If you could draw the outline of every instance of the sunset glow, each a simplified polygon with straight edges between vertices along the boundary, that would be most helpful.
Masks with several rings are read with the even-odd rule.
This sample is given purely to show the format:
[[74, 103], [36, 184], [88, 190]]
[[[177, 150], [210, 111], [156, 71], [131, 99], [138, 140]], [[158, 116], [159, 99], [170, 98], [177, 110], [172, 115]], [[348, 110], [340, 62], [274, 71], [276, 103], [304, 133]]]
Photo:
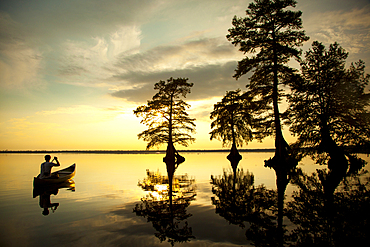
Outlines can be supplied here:
[[[250, 0], [242, 1], [205, 0], [197, 1], [122, 1], [110, 0], [102, 2], [98, 0], [62, 2], [58, 1], [1, 1], [0, 8], [0, 150], [144, 150], [147, 144], [136, 136], [146, 128], [132, 112], [136, 107], [144, 104], [156, 93], [153, 88], [158, 81], [181, 77], [189, 79], [194, 85], [184, 100], [192, 106], [188, 111], [190, 117], [196, 118], [196, 142], [185, 149], [222, 149], [221, 142], [209, 139], [210, 125], [209, 113], [213, 110], [213, 104], [217, 103], [227, 91], [238, 89], [244, 90], [250, 74], [236, 80], [232, 77], [238, 61], [245, 56], [225, 38], [234, 15], [243, 16]], [[370, 24], [370, 5], [368, 1], [299, 0], [296, 9], [302, 11], [303, 28], [310, 39], [302, 48], [305, 52], [315, 39], [326, 44], [337, 42], [350, 53], [348, 63], [363, 59], [369, 69], [370, 63], [369, 38]], [[274, 148], [273, 138], [267, 138], [263, 143], [253, 142], [243, 148]], [[294, 140], [286, 128], [284, 133], [288, 143]], [[292, 66], [299, 66], [293, 60]]]

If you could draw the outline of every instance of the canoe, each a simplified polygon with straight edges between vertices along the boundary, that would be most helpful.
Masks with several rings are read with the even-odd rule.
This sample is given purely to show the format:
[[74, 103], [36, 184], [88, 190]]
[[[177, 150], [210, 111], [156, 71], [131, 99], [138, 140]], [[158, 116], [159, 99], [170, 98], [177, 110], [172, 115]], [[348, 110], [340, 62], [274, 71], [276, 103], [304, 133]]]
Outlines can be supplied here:
[[45, 193], [50, 194], [55, 194], [57, 193], [59, 189], [66, 189], [74, 192], [75, 190], [75, 182], [71, 179], [61, 183], [53, 184], [55, 183], [45, 184], [34, 184], [33, 191], [33, 198], [37, 198], [36, 197]]
[[62, 183], [71, 179], [75, 176], [76, 168], [76, 164], [74, 164], [64, 169], [54, 172], [52, 172], [52, 175], [56, 174], [60, 177], [56, 178], [52, 178], [40, 179], [38, 174], [38, 176], [36, 177], [34, 177], [34, 185], [54, 184], [57, 184]]

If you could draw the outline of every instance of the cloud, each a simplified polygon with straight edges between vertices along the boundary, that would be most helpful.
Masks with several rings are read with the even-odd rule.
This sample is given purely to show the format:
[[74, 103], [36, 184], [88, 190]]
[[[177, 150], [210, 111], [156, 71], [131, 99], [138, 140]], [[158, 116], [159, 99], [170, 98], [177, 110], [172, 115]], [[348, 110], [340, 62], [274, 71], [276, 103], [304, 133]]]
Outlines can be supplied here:
[[4, 6], [3, 10], [12, 13], [36, 37], [42, 37], [49, 42], [54, 42], [61, 38], [63, 39], [79, 39], [87, 37], [102, 36], [115, 30], [116, 26], [124, 24], [129, 25], [142, 22], [144, 18], [148, 16], [152, 10], [161, 5], [161, 1], [143, 0], [130, 0], [126, 1], [116, 0], [108, 0], [104, 1], [96, 0], [86, 0], [62, 2], [56, 1], [43, 0], [35, 2], [33, 1], [26, 1], [14, 0], [7, 4], [8, 8]]
[[114, 74], [110, 80], [121, 83], [122, 88], [118, 87], [111, 95], [120, 98], [135, 102], [144, 102], [152, 97], [154, 93], [153, 87], [155, 83], [161, 80], [165, 80], [171, 77], [178, 78], [189, 78], [189, 82], [194, 82], [192, 93], [188, 95], [188, 99], [195, 100], [204, 99], [216, 96], [224, 95], [225, 91], [232, 90], [245, 87], [248, 75], [237, 81], [232, 77], [237, 65], [237, 60], [242, 59], [242, 54], [233, 46], [224, 39], [216, 38], [204, 39], [189, 41], [179, 45], [175, 45], [159, 46], [144, 52], [126, 56], [124, 55], [119, 57], [116, 66], [120, 73]]
[[[123, 114], [127, 114], [127, 113], [131, 114], [131, 110], [126, 108], [115, 106], [117, 107], [110, 107], [106, 108], [102, 107], [96, 107], [88, 105], [76, 105], [69, 107], [59, 107], [54, 110], [51, 110], [36, 112], [36, 115], [49, 117], [47, 116], [56, 116], [64, 118], [68, 115], [71, 120], [76, 121], [83, 123], [89, 123], [107, 121], [111, 120], [116, 117]], [[71, 118], [71, 116], [72, 115], [75, 117]]]
[[190, 110], [189, 108], [189, 113], [192, 118], [196, 118], [197, 122], [201, 121], [205, 122], [209, 122], [210, 120], [210, 114], [214, 109], [214, 104], [215, 104], [221, 100], [222, 96], [218, 96], [203, 100], [191, 101], [188, 102], [191, 106]]
[[185, 69], [183, 68], [198, 66], [206, 64], [213, 64], [233, 60], [240, 57], [240, 54], [234, 46], [227, 42], [226, 38], [205, 38], [198, 40], [190, 41], [177, 45], [166, 45], [154, 47], [154, 48], [147, 51], [128, 56], [124, 54], [118, 58], [117, 67], [123, 70], [123, 73], [127, 71], [139, 71], [152, 72], [173, 69]]
[[30, 138], [34, 135], [32, 133], [38, 132], [42, 129], [44, 131], [54, 131], [58, 128], [60, 130], [65, 128], [59, 124], [55, 123], [46, 122], [38, 121], [33, 120], [31, 116], [28, 116], [20, 118], [12, 118], [7, 121], [0, 123], [1, 128], [0, 137], [3, 138], [10, 138], [19, 137], [26, 138]]
[[134, 23], [141, 23], [146, 21], [153, 9], [161, 5], [160, 1], [141, 0], [135, 1], [128, 1], [108, 0], [103, 2], [98, 0], [87, 1], [85, 0], [59, 3], [58, 1], [50, 1], [26, 2], [14, 0], [0, 5], [0, 81], [2, 87], [28, 89], [44, 87], [47, 83], [53, 83], [55, 78], [58, 82], [77, 85], [102, 85], [102, 79], [108, 76], [109, 68], [105, 68], [106, 64], [112, 63], [116, 55], [140, 45], [140, 31]]
[[106, 86], [103, 82], [116, 70], [112, 65], [119, 54], [133, 54], [137, 53], [141, 38], [140, 39], [141, 32], [136, 26], [123, 26], [118, 28], [107, 37], [98, 37], [92, 38], [87, 42], [81, 42], [69, 40], [62, 45], [65, 54], [61, 56], [60, 62], [58, 70], [58, 75], [63, 83], [87, 86], [98, 86], [102, 84]]
[[153, 89], [154, 88], [154, 84], [160, 80], [165, 80], [171, 77], [178, 78], [180, 77], [185, 78], [189, 78], [189, 82], [195, 83], [187, 97], [188, 100], [199, 100], [224, 95], [226, 91], [234, 90], [238, 88], [245, 88], [248, 76], [246, 75], [243, 79], [236, 80], [232, 77], [237, 64], [236, 60], [222, 64], [213, 64], [201, 66], [197, 66], [184, 69], [180, 69], [168, 71], [160, 71], [152, 73], [138, 72], [132, 72], [116, 77], [117, 80], [120, 79], [124, 81], [128, 81], [136, 86], [130, 89], [119, 90], [111, 93], [112, 96], [139, 103], [145, 102], [150, 99], [151, 99], [155, 92]]
[[59, 74], [62, 76], [80, 76], [85, 73], [88, 73], [89, 71], [83, 67], [82, 66], [70, 64], [71, 65], [63, 65], [59, 70]]
[[315, 15], [315, 18], [307, 18], [308, 21], [304, 22], [307, 32], [311, 36], [311, 40], [318, 40], [327, 44], [337, 42], [341, 45], [350, 53], [361, 54], [370, 52], [368, 44], [370, 43], [370, 4], [361, 8], [346, 9], [344, 10], [328, 11], [321, 13], [316, 12], [310, 15], [311, 16]]
[[45, 83], [42, 79], [39, 74], [43, 67], [43, 54], [37, 49], [30, 46], [25, 42], [26, 33], [19, 25], [19, 24], [12, 20], [8, 14], [0, 12], [0, 31], [1, 29], [0, 38], [0, 87], [8, 89], [13, 88], [20, 89], [37, 87], [41, 87], [45, 85]]

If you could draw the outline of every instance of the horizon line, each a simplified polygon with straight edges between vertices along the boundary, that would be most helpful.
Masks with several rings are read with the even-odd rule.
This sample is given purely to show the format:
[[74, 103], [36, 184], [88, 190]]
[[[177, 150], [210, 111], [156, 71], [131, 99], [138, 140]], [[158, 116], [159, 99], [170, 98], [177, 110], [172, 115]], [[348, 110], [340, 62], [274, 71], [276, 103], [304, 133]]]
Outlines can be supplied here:
[[[0, 150], [0, 153], [92, 153], [105, 154], [103, 153], [110, 154], [132, 154], [139, 153], [143, 154], [148, 153], [146, 154], [153, 153], [164, 153], [167, 151], [165, 150]], [[230, 149], [192, 149], [190, 150], [176, 150], [179, 152], [191, 153], [210, 152], [230, 152]], [[239, 152], [274, 152], [276, 148], [260, 148], [258, 149], [238, 149]]]

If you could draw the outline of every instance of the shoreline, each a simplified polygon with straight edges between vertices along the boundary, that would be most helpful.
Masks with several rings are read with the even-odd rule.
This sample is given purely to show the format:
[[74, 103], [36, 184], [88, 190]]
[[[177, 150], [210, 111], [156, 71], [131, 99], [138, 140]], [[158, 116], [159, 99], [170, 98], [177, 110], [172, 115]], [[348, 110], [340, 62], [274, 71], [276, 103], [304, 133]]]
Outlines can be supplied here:
[[[0, 150], [0, 154], [12, 154], [10, 153], [20, 154], [24, 153], [25, 154], [40, 153], [38, 154], [51, 153], [70, 153], [105, 154], [149, 154], [164, 153], [167, 151], [165, 150]], [[221, 152], [219, 153], [226, 152], [230, 152], [230, 150], [228, 149], [217, 149], [213, 150], [178, 150], [179, 153], [204, 153]], [[274, 147], [270, 149], [241, 149], [237, 151], [241, 152], [275, 152], [275, 151]]]

